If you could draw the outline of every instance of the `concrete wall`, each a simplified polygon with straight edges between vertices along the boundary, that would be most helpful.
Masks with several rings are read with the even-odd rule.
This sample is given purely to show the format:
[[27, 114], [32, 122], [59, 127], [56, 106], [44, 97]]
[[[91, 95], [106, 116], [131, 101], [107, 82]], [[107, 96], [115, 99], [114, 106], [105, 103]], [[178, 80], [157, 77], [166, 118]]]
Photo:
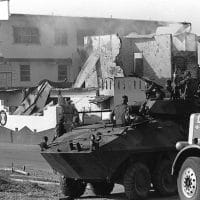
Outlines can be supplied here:
[[[97, 110], [101, 110], [100, 109], [97, 105], [90, 102], [90, 101], [94, 99], [96, 95], [96, 89], [88, 89], [75, 88], [71, 89], [66, 89], [60, 90], [63, 97], [70, 97], [73, 102], [72, 103], [74, 104], [78, 111], [89, 111], [93, 110], [93, 111]], [[53, 89], [51, 92], [50, 96], [53, 98], [57, 98], [58, 92], [58, 90], [57, 89]]]
[[[102, 83], [103, 81], [105, 85], [108, 77], [109, 78], [113, 79], [115, 77], [123, 77], [124, 75], [123, 71], [120, 66], [117, 66], [115, 61], [117, 56], [119, 53], [121, 44], [120, 39], [117, 35], [102, 35], [104, 36], [99, 36], [85, 37], [85, 44], [84, 42], [85, 47], [90, 55], [90, 52], [95, 52], [95, 54], [99, 56], [99, 61], [96, 65], [96, 70], [94, 67], [95, 73], [94, 73], [90, 70], [91, 77], [86, 80], [86, 85], [91, 87], [92, 85], [98, 87], [102, 88]], [[98, 76], [98, 81], [97, 79]]]
[[197, 52], [198, 64], [200, 67], [200, 42], [198, 42], [197, 45]]
[[136, 102], [140, 102], [145, 100], [146, 99], [145, 92], [145, 82], [142, 80], [138, 78], [132, 77], [116, 77], [114, 81], [115, 86], [114, 89], [114, 105], [117, 105], [122, 103], [122, 96], [126, 95], [127, 97], [128, 95], [128, 103], [129, 105], [133, 105]]
[[50, 142], [53, 138], [55, 134], [55, 129], [51, 129], [35, 133], [30, 131], [28, 128], [23, 128], [22, 130], [18, 131], [13, 131], [4, 127], [1, 127], [0, 125], [0, 143], [6, 143], [23, 144], [27, 144], [25, 145], [32, 144], [39, 144], [42, 140], [44, 136], [48, 136]]
[[197, 49], [197, 42], [196, 35], [191, 33], [182, 33], [184, 34], [180, 34], [176, 36], [174, 36], [172, 37], [173, 41], [173, 51], [196, 51]]
[[106, 78], [102, 80], [100, 88], [100, 95], [103, 95], [114, 96], [114, 83], [115, 85], [114, 80], [114, 78]]
[[164, 86], [165, 85], [165, 81], [171, 77], [171, 52], [172, 54], [171, 47], [171, 40], [170, 35], [159, 35], [151, 38], [122, 38], [122, 48], [120, 52], [121, 59], [123, 64], [122, 67], [126, 76], [132, 74], [134, 71], [134, 53], [142, 53], [143, 59], [143, 76], [145, 76], [151, 79]]
[[8, 113], [6, 107], [4, 107], [4, 105], [3, 101], [0, 101], [0, 110], [4, 110], [6, 112], [7, 118], [7, 122], [4, 127], [11, 130], [15, 131], [16, 130], [20, 130], [25, 127], [28, 127], [29, 130], [33, 132], [38, 132], [50, 129], [55, 128], [56, 125], [60, 115], [61, 110], [60, 107], [55, 106], [49, 107], [45, 110], [42, 116], [35, 116], [17, 115], [12, 115]]

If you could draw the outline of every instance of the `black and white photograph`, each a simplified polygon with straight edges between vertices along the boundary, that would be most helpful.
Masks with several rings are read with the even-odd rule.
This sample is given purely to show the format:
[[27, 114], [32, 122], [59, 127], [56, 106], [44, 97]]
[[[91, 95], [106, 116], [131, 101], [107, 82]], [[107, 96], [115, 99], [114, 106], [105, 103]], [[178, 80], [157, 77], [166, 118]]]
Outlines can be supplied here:
[[200, 1], [196, 0], [11, 0], [0, 0], [0, 200], [200, 200]]

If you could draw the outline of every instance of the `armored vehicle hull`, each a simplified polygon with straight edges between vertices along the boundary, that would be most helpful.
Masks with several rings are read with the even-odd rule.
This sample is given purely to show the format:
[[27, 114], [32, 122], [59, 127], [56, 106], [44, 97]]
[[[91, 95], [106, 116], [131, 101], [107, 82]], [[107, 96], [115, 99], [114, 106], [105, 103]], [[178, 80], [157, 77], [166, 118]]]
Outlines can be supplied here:
[[[132, 123], [131, 125], [123, 127], [114, 127], [111, 125], [98, 124], [94, 125], [79, 127], [57, 139], [54, 143], [50, 144], [50, 148], [41, 154], [47, 161], [53, 169], [63, 175], [62, 182], [63, 191], [67, 195], [74, 197], [80, 196], [84, 191], [86, 183], [91, 183], [96, 194], [100, 195], [109, 194], [112, 190], [114, 183], [124, 184], [126, 196], [130, 199], [143, 199], [147, 197], [150, 189], [153, 185], [154, 189], [164, 196], [173, 194], [177, 192], [176, 182], [176, 178], [171, 176], [171, 167], [173, 160], [176, 155], [177, 151], [175, 147], [177, 141], [183, 141], [187, 138], [189, 114], [197, 107], [191, 106], [191, 102], [182, 101], [178, 103], [179, 107], [174, 111], [176, 104], [174, 101], [156, 101], [147, 103], [148, 109], [148, 115]], [[187, 112], [184, 113], [184, 107], [186, 108]], [[78, 189], [80, 193], [75, 193]], [[188, 109], [190, 105], [190, 111]]]

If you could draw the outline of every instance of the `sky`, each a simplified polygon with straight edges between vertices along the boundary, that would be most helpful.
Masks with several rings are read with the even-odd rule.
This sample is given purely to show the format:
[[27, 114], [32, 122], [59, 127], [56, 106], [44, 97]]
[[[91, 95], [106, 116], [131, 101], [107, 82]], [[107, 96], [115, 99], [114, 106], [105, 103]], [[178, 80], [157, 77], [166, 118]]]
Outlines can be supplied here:
[[[156, 20], [166, 21], [181, 22], [186, 21], [192, 23], [192, 32], [200, 35], [200, 0], [10, 0], [10, 10], [11, 14], [13, 13], [32, 14], [53, 15], [70, 16], [103, 17], [110, 18], [108, 17], [118, 18], [133, 19]], [[7, 13], [7, 7], [4, 5], [8, 2], [0, 2], [0, 15]]]

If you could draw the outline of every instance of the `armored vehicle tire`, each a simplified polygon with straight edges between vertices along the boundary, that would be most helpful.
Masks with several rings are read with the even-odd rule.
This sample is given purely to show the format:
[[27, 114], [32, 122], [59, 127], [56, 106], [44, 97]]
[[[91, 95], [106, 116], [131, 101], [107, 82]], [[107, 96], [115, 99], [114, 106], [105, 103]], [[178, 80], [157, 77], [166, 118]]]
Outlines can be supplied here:
[[145, 165], [141, 163], [136, 163], [127, 169], [127, 170], [124, 176], [124, 183], [125, 193], [128, 199], [131, 200], [137, 200], [146, 199], [148, 195], [150, 188], [151, 182], [151, 178], [149, 170], [146, 165]]
[[83, 182], [79, 180], [69, 179], [68, 179], [65, 177], [61, 177], [60, 180], [60, 184], [62, 193], [66, 196], [73, 197], [73, 198], [77, 198], [81, 196], [84, 192], [86, 187], [86, 183]]
[[101, 196], [110, 194], [112, 192], [114, 185], [114, 183], [109, 183], [105, 181], [103, 182], [99, 182], [91, 183], [93, 191], [96, 195], [100, 195]]
[[179, 197], [180, 197], [180, 200], [199, 200], [200, 198], [200, 158], [198, 157], [188, 157], [184, 162], [179, 172], [179, 175], [177, 181]]
[[177, 190], [176, 177], [171, 175], [171, 169], [172, 163], [169, 161], [171, 160], [165, 160], [160, 163], [158, 163], [156, 168], [153, 174], [152, 178], [152, 182], [155, 190], [162, 196], [168, 196], [173, 195], [177, 193]]

